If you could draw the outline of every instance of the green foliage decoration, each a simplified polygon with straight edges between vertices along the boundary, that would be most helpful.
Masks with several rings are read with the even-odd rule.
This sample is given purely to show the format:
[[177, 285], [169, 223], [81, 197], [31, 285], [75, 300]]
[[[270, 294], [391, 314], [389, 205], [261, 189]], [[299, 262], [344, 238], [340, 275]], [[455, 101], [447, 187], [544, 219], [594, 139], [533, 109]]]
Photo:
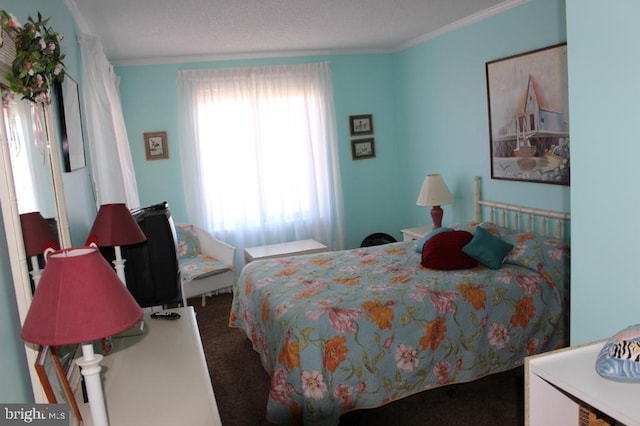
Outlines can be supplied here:
[[[49, 18], [43, 19], [39, 11], [35, 21], [30, 15], [26, 24], [20, 25], [15, 16], [0, 9], [0, 25], [3, 31], [2, 36], [9, 36], [15, 40], [16, 56], [12, 64], [11, 71], [6, 77], [9, 83], [9, 90], [18, 94], [23, 98], [35, 103], [46, 104], [51, 102], [51, 86], [58, 82], [62, 82], [65, 75], [65, 67], [63, 61], [65, 55], [61, 53], [60, 45], [63, 35], [51, 29], [48, 25]], [[0, 47], [5, 41], [0, 38]]]

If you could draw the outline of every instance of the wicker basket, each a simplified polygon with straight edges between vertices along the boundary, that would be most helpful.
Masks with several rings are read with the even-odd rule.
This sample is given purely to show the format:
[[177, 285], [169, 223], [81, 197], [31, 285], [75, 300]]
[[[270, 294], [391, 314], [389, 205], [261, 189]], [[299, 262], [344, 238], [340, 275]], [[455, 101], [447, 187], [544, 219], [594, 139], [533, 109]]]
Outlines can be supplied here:
[[600, 412], [585, 404], [580, 404], [579, 409], [579, 417], [578, 426], [612, 426], [620, 424], [603, 413]]

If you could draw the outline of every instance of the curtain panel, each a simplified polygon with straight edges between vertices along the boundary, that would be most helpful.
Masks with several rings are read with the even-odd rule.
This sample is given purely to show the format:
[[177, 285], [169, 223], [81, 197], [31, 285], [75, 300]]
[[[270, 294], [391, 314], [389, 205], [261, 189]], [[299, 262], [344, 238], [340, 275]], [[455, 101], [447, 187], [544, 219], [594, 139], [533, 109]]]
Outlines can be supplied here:
[[86, 108], [87, 135], [91, 154], [92, 171], [94, 175], [97, 200], [97, 205], [124, 202], [130, 208], [135, 208], [140, 206], [135, 173], [118, 90], [118, 78], [103, 51], [102, 45], [96, 37], [89, 35], [84, 35], [79, 38], [82, 57], [83, 104]]
[[244, 247], [313, 238], [335, 250], [344, 248], [342, 193], [340, 179], [333, 93], [329, 63], [178, 71], [179, 133], [185, 196], [190, 221], [201, 226], [238, 248], [241, 254]]

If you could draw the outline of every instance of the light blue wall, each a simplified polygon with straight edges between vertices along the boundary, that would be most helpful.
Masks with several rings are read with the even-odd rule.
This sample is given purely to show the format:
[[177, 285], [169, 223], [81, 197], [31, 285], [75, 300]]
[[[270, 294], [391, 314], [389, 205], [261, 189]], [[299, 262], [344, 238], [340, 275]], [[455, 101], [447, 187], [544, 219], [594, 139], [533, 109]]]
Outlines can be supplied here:
[[396, 69], [395, 89], [398, 93], [399, 133], [398, 138], [406, 143], [404, 158], [408, 167], [405, 179], [405, 199], [402, 204], [411, 212], [411, 221], [407, 225], [417, 224], [426, 225], [431, 223], [427, 208], [414, 206], [425, 173], [441, 173], [454, 195], [455, 203], [444, 207], [446, 224], [473, 219], [473, 176], [481, 175], [483, 198], [530, 206], [533, 199], [537, 207], [568, 212], [570, 205], [570, 188], [562, 186], [494, 180], [490, 180], [488, 113], [485, 62], [560, 43], [565, 41], [564, 2], [560, 0], [538, 0], [523, 5], [398, 53], [394, 62]]
[[633, 0], [618, 0], [610, 2], [601, 2], [594, 0], [567, 0], [567, 29], [569, 48], [569, 80], [572, 150], [572, 280], [571, 337], [572, 343], [579, 343], [608, 337], [628, 325], [640, 323], [640, 284], [638, 276], [638, 260], [640, 256], [637, 229], [640, 194], [638, 187], [640, 180], [640, 139], [637, 129], [640, 112], [640, 56], [637, 51], [640, 38], [640, 2]]
[[[0, 229], [0, 402], [32, 402], [33, 398], [26, 360], [22, 342], [19, 336], [20, 328], [10, 266], [8, 258], [5, 233], [3, 225]], [[0, 8], [16, 15], [21, 23], [26, 22], [28, 15], [37, 18], [38, 10], [44, 18], [50, 17], [49, 25], [57, 31], [63, 33], [65, 37], [61, 44], [63, 52], [67, 55], [64, 61], [69, 73], [80, 83], [80, 55], [77, 42], [75, 24], [63, 0], [0, 0]], [[90, 201], [87, 207], [87, 200], [92, 199], [89, 182], [89, 167], [76, 172], [64, 174], [63, 178], [68, 206], [70, 222], [74, 223], [72, 236], [73, 244], [82, 244], [86, 238], [85, 224], [92, 221], [95, 214], [95, 205]]]
[[[187, 220], [183, 197], [177, 135], [176, 74], [178, 69], [241, 66], [328, 60], [332, 66], [340, 147], [340, 157], [346, 221], [346, 239], [348, 248], [358, 246], [364, 237], [373, 232], [385, 232], [400, 238], [400, 228], [430, 224], [428, 209], [415, 206], [415, 201], [425, 173], [442, 173], [455, 195], [456, 203], [445, 207], [445, 221], [455, 222], [469, 220], [472, 216], [473, 175], [484, 176], [483, 190], [487, 197], [528, 205], [531, 198], [538, 200], [539, 207], [566, 211], [570, 206], [569, 187], [490, 180], [485, 62], [529, 50], [565, 41], [564, 1], [558, 0], [538, 0], [393, 55], [362, 55], [272, 59], [151, 66], [122, 66], [115, 69], [121, 77], [121, 94], [142, 204], [149, 204], [168, 200], [177, 221]], [[351, 161], [347, 115], [374, 113], [377, 158], [369, 160]], [[142, 133], [160, 130], [168, 131], [170, 160], [145, 161]]]
[[[375, 232], [385, 232], [401, 238], [399, 230], [406, 222], [404, 211], [397, 208], [402, 192], [402, 142], [396, 136], [395, 111], [392, 68], [392, 57], [388, 55], [364, 55], [360, 56], [329, 56], [162, 65], [117, 67], [116, 71], [121, 78], [120, 91], [142, 206], [167, 200], [176, 221], [188, 221], [183, 194], [179, 153], [177, 113], [177, 73], [178, 69], [250, 66], [291, 63], [330, 61], [333, 78], [338, 131], [340, 164], [345, 210], [347, 247], [358, 247], [365, 236]], [[348, 115], [373, 113], [376, 150], [376, 158], [353, 161], [351, 155]], [[146, 161], [143, 143], [143, 132], [167, 131], [169, 143], [169, 160]], [[217, 163], [226, 159], [211, 159], [211, 168]], [[237, 164], [237, 172], [242, 173], [243, 164]]]

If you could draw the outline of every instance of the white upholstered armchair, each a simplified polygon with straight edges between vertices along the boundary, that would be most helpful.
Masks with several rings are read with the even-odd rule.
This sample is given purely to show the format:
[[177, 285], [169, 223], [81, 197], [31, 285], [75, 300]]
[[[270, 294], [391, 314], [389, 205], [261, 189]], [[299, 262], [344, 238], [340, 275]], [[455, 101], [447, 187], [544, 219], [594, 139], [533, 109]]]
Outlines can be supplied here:
[[235, 248], [217, 239], [206, 231], [194, 225], [188, 224], [176, 224], [178, 260], [181, 290], [183, 305], [187, 307], [187, 299], [196, 296], [202, 296], [202, 306], [206, 305], [205, 296], [225, 291], [231, 292], [235, 283], [235, 278], [233, 267]]

